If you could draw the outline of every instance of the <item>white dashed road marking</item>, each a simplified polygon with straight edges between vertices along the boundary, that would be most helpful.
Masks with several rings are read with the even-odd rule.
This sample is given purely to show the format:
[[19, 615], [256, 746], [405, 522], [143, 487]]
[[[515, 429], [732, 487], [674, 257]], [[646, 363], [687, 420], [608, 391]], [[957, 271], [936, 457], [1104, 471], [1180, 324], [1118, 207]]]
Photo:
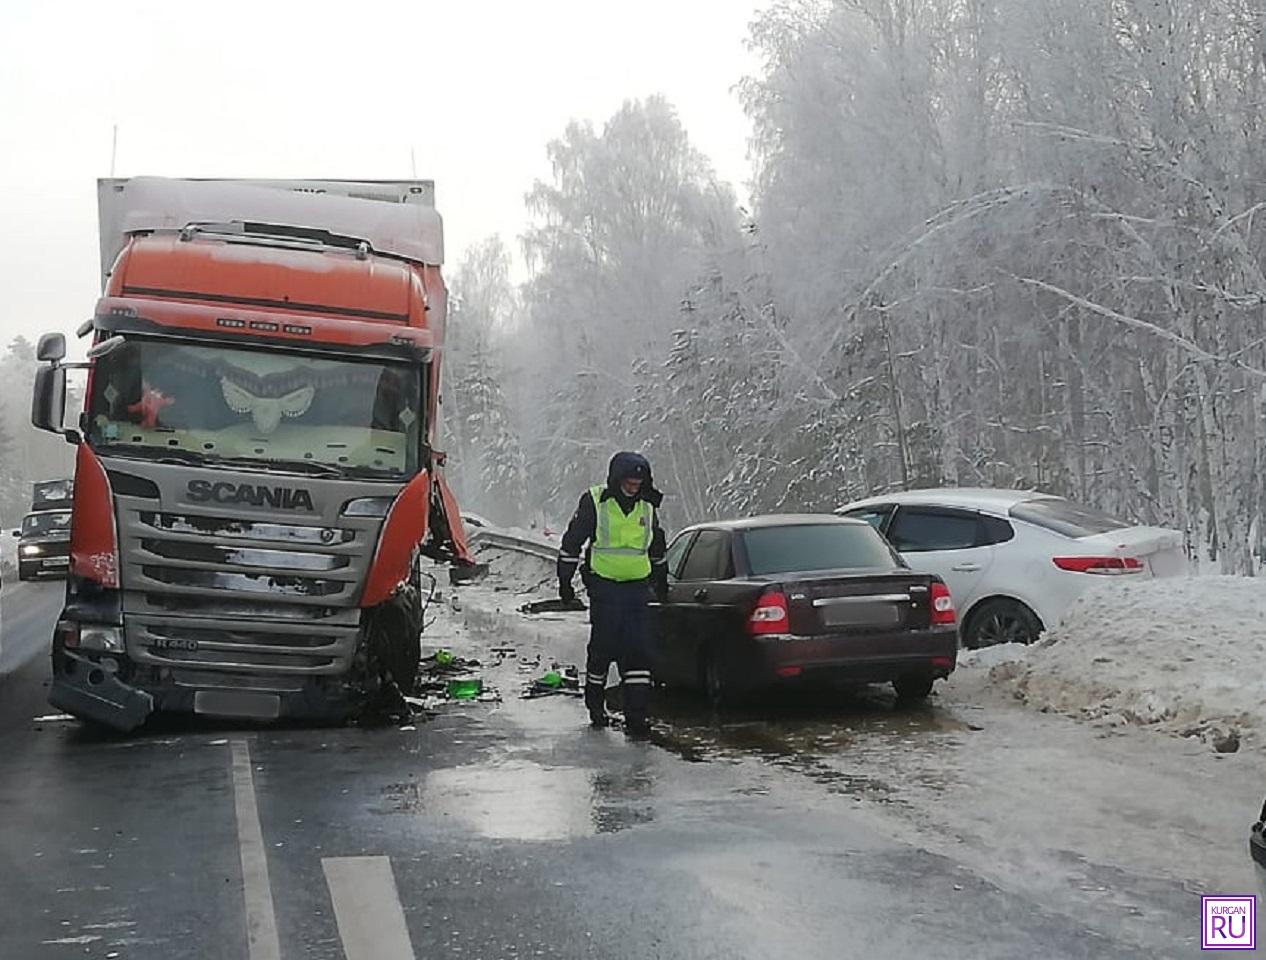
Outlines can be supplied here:
[[325, 858], [322, 863], [333, 904], [339, 933], [347, 960], [415, 960], [410, 938], [389, 858], [368, 857]]
[[233, 778], [238, 838], [240, 851], [247, 930], [249, 960], [280, 960], [280, 948], [266, 853], [263, 841], [254, 787], [249, 747], [245, 740], [233, 740], [231, 744]]

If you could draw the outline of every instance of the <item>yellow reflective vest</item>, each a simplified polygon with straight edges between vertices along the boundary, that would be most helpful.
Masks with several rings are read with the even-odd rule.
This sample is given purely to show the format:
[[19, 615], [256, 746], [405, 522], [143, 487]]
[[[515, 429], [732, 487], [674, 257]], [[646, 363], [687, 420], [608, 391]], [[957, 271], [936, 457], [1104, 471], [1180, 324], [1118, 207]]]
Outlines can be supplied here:
[[591, 543], [589, 564], [592, 572], [599, 577], [616, 582], [628, 582], [649, 579], [652, 567], [649, 554], [654, 528], [654, 507], [644, 500], [638, 500], [630, 513], [626, 515], [614, 497], [602, 500], [604, 486], [598, 485], [590, 489], [596, 512], [595, 533]]

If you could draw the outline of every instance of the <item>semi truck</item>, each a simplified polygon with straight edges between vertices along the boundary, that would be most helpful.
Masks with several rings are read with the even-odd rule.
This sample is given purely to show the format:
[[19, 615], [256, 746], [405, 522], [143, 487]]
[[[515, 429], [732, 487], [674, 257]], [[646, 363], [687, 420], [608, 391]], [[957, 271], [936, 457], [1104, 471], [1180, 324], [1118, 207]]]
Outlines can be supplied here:
[[[51, 705], [81, 718], [127, 732], [158, 711], [258, 719], [351, 717], [409, 689], [419, 664], [424, 557], [468, 573], [475, 568], [435, 443], [446, 314], [442, 226], [431, 181], [201, 180], [135, 178], [98, 181], [102, 295], [77, 334], [86, 340], [86, 362], [68, 362], [65, 334], [47, 334], [40, 339], [31, 421], [76, 445], [66, 602], [53, 634]], [[83, 407], [71, 426], [66, 423], [67, 370], [86, 370]]]

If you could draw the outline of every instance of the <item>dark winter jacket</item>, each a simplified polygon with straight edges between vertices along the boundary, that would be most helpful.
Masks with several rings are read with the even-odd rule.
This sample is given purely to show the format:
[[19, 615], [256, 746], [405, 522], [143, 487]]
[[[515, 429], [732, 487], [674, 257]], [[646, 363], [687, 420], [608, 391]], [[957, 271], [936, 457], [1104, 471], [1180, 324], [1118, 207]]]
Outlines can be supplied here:
[[[666, 538], [659, 521], [659, 507], [664, 497], [654, 486], [649, 461], [639, 453], [621, 452], [612, 457], [605, 488], [600, 497], [601, 503], [613, 498], [626, 515], [632, 512], [637, 500], [645, 500], [655, 508], [652, 538], [648, 553], [652, 564], [651, 582], [661, 596], [666, 590], [666, 568], [664, 559]], [[557, 566], [561, 594], [566, 596], [570, 591], [573, 578], [583, 556], [585, 568], [582, 575], [586, 582], [595, 577], [590, 568], [588, 546], [595, 535], [597, 519], [596, 508], [592, 497], [587, 490], [581, 497], [562, 540]], [[639, 477], [643, 484], [636, 499], [627, 497], [619, 487], [629, 477]]]

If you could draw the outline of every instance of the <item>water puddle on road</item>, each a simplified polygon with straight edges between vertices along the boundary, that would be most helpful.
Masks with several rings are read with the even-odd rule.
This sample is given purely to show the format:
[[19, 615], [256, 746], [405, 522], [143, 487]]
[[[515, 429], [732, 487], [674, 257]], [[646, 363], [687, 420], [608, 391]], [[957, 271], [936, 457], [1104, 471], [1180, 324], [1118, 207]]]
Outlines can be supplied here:
[[449, 768], [433, 771], [415, 784], [393, 785], [385, 789], [386, 809], [394, 813], [416, 813], [430, 817], [451, 818], [481, 836], [493, 839], [548, 841], [619, 831], [654, 819], [651, 800], [654, 784], [648, 771], [636, 769], [597, 770], [564, 766], [554, 767], [517, 759], [495, 764]]
[[[934, 750], [941, 754], [958, 748], [970, 726], [951, 712], [930, 704], [908, 706], [894, 705], [890, 697], [868, 692], [836, 698], [786, 701], [715, 715], [694, 700], [670, 697], [660, 703], [658, 714], [664, 724], [655, 742], [689, 761], [739, 764], [756, 760], [771, 767], [798, 773], [824, 786], [831, 793], [878, 800], [889, 800], [900, 794], [900, 788], [875, 774], [875, 770], [891, 770], [894, 754]], [[934, 789], [939, 785], [923, 773], [921, 783]]]

